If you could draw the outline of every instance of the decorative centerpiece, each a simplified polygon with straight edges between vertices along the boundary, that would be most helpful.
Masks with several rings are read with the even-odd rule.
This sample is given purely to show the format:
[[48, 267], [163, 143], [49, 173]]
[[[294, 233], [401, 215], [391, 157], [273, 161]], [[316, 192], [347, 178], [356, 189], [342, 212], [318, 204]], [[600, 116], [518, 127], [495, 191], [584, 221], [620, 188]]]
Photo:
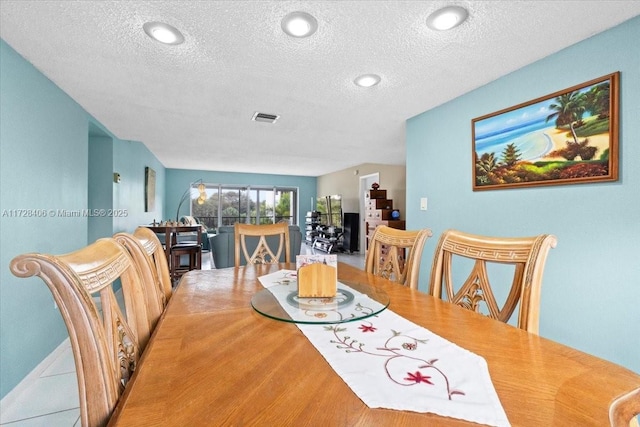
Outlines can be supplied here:
[[379, 189], [380, 185], [376, 182], [374, 182], [371, 186], [373, 190], [375, 190]]
[[316, 298], [320, 297], [325, 298], [332, 298], [336, 296], [337, 290], [337, 255], [298, 255], [296, 258], [298, 290], [298, 297], [303, 298]]

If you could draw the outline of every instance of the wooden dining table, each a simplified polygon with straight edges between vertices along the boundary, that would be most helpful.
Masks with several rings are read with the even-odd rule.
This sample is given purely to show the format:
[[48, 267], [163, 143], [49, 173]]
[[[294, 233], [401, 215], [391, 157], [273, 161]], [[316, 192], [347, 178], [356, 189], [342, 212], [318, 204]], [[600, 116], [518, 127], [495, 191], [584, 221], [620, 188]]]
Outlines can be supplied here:
[[[294, 324], [267, 318], [251, 308], [251, 297], [263, 288], [257, 277], [286, 268], [295, 270], [295, 265], [279, 264], [208, 270], [194, 270], [184, 275], [155, 330], [136, 370], [110, 420], [110, 426], [323, 426], [407, 426], [411, 425], [464, 426], [478, 424], [428, 413], [368, 408], [354, 393]], [[491, 379], [511, 425], [518, 426], [609, 426], [609, 406], [614, 399], [640, 386], [640, 375], [613, 363], [440, 300], [365, 272], [348, 264], [338, 263], [338, 279], [346, 283], [365, 283], [385, 291], [390, 299], [389, 310], [484, 358], [488, 365]]]

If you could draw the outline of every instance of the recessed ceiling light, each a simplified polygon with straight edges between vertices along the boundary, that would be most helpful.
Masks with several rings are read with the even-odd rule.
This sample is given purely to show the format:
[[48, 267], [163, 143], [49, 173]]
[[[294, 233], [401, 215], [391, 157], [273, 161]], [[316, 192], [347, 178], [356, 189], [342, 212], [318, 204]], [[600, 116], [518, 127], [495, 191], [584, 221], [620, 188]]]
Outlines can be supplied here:
[[354, 81], [354, 83], [359, 86], [364, 87], [371, 87], [377, 85], [380, 81], [381, 80], [380, 76], [379, 76], [375, 74], [367, 74], [357, 77]]
[[165, 23], [157, 22], [148, 22], [143, 25], [144, 32], [152, 38], [162, 43], [166, 44], [175, 45], [180, 44], [184, 42], [184, 36], [175, 28]]
[[300, 38], [312, 35], [317, 29], [317, 20], [311, 15], [305, 12], [297, 11], [288, 14], [281, 20], [281, 26], [284, 32], [291, 36]]
[[436, 11], [429, 16], [426, 21], [427, 26], [432, 29], [442, 31], [451, 29], [459, 25], [466, 20], [468, 14], [467, 10], [459, 6], [450, 6], [443, 8]]

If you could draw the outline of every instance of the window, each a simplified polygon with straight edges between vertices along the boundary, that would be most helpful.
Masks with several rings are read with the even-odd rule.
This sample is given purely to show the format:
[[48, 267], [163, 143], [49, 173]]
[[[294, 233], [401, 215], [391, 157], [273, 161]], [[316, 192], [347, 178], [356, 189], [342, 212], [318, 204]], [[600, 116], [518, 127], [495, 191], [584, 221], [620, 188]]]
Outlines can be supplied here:
[[230, 188], [220, 187], [219, 194], [221, 194], [221, 198], [219, 202], [219, 211], [217, 214], [217, 225], [232, 225], [238, 222], [246, 222], [248, 207], [248, 199], [246, 189], [240, 188]]
[[238, 222], [256, 224], [266, 224], [284, 221], [292, 225], [297, 225], [297, 188], [291, 188], [256, 186], [244, 187], [225, 185], [206, 184], [206, 200], [202, 205], [198, 204], [196, 199], [192, 199], [191, 208], [191, 215], [197, 218], [209, 228], [215, 228], [226, 225], [232, 225]]
[[338, 227], [342, 227], [342, 210], [341, 195], [330, 195], [332, 196], [319, 197], [317, 198], [316, 207], [316, 211], [318, 211], [320, 215], [320, 223], [325, 225]]

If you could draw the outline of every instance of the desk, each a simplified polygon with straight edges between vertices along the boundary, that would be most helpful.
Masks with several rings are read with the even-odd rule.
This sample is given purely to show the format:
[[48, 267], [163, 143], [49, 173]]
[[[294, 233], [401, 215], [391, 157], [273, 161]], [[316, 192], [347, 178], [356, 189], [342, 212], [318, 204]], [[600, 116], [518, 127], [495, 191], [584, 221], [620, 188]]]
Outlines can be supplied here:
[[[368, 408], [347, 386], [294, 324], [271, 320], [254, 311], [250, 304], [251, 297], [262, 288], [256, 277], [294, 265], [280, 264], [209, 270], [194, 270], [184, 275], [154, 333], [141, 360], [139, 367], [119, 403], [109, 424], [113, 426], [260, 425], [377, 426], [416, 425], [458, 426], [475, 424], [431, 414]], [[339, 262], [338, 279], [347, 282], [366, 281], [383, 289], [391, 298], [389, 309], [486, 359], [495, 388], [512, 426], [608, 426], [608, 406], [614, 398], [640, 386], [640, 375], [617, 365], [439, 300], [423, 293], [398, 285]]]

